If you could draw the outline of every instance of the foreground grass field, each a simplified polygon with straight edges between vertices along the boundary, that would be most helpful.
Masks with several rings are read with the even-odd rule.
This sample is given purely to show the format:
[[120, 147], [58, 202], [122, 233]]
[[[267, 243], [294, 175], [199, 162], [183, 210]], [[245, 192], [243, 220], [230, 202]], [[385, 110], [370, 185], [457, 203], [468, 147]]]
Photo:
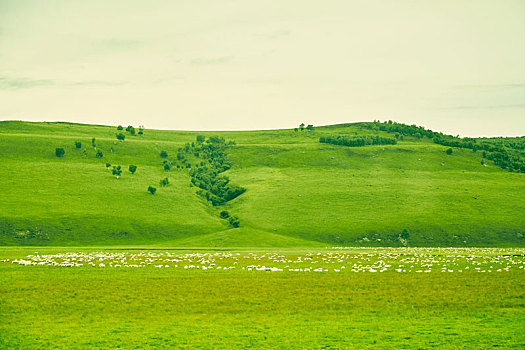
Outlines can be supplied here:
[[[64, 248], [0, 248], [0, 347], [29, 349], [52, 348], [250, 348], [434, 348], [523, 348], [525, 344], [523, 328], [525, 321], [525, 251], [516, 249], [314, 249], [261, 249], [217, 251], [159, 249], [155, 250]], [[82, 265], [66, 267], [59, 264]]]
[[[508, 172], [487, 161], [482, 165], [482, 153], [456, 148], [451, 156], [446, 154], [447, 147], [435, 144], [430, 139], [407, 136], [396, 145], [381, 145], [352, 148], [319, 143], [319, 137], [325, 135], [358, 136], [377, 135], [393, 138], [391, 134], [367, 129], [357, 124], [319, 127], [312, 131], [276, 130], [263, 131], [201, 132], [147, 130], [140, 136], [127, 135], [122, 143], [116, 139], [116, 127], [59, 123], [0, 122], [0, 245], [96, 246], [148, 245], [198, 247], [305, 247], [333, 245], [401, 246], [525, 246], [525, 174]], [[233, 183], [248, 190], [222, 207], [211, 207], [191, 186], [187, 169], [164, 170], [160, 151], [166, 150], [170, 161], [175, 161], [178, 148], [194, 141], [198, 134], [206, 136], [218, 135], [237, 143], [226, 151], [233, 167], [225, 173]], [[232, 228], [218, 214], [225, 209], [240, 219], [240, 228]], [[122, 166], [124, 172], [118, 181], [106, 167], [106, 163]], [[64, 148], [66, 154], [60, 158], [55, 156], [55, 148]], [[132, 163], [139, 168], [133, 175], [126, 170]], [[146, 189], [151, 185], [159, 188], [153, 197]], [[168, 176], [170, 185], [159, 187], [159, 181]], [[408, 239], [401, 241], [400, 234], [406, 230]], [[103, 158], [95, 158], [98, 151], [103, 151]], [[96, 138], [96, 151], [92, 146], [92, 138]], [[75, 142], [81, 142], [81, 148], [75, 148]]]

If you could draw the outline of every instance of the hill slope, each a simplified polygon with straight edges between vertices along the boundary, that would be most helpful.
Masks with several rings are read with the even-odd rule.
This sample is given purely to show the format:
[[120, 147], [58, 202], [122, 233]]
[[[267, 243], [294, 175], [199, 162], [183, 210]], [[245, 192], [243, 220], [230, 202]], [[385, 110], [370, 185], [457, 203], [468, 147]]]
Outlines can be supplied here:
[[[143, 135], [132, 136], [124, 130], [125, 141], [116, 141], [116, 127], [60, 123], [31, 123], [10, 121], [0, 123], [0, 245], [155, 245], [202, 246], [283, 246], [346, 245], [424, 245], [478, 246], [482, 245], [525, 246], [525, 175], [506, 171], [487, 160], [483, 166], [481, 152], [457, 148], [449, 156], [445, 151], [449, 147], [436, 144], [429, 138], [406, 136], [395, 145], [376, 145], [361, 147], [349, 147], [319, 143], [319, 138], [326, 135], [351, 137], [376, 136], [392, 138], [394, 134], [372, 129], [364, 123], [318, 127], [311, 131], [280, 130], [231, 132], [194, 132], [145, 130]], [[244, 187], [246, 192], [222, 206], [214, 207], [190, 185], [189, 170], [185, 168], [164, 170], [163, 160], [175, 163], [178, 149], [196, 140], [196, 135], [219, 136], [237, 143], [226, 150], [231, 169], [225, 172], [233, 184]], [[233, 228], [219, 214], [223, 209], [238, 217], [241, 228]], [[118, 180], [105, 163], [122, 166], [123, 174]], [[62, 158], [55, 155], [55, 148], [64, 148], [66, 154]], [[158, 181], [168, 176], [170, 184], [162, 188]], [[139, 167], [134, 175], [127, 171], [130, 163]], [[155, 196], [146, 191], [149, 185], [157, 187]], [[163, 149], [169, 155], [165, 160], [159, 156]], [[190, 159], [194, 169], [201, 159]], [[103, 152], [103, 158], [95, 157], [98, 150]], [[75, 145], [79, 140], [82, 144], [79, 149]], [[96, 148], [91, 147], [94, 136]]]

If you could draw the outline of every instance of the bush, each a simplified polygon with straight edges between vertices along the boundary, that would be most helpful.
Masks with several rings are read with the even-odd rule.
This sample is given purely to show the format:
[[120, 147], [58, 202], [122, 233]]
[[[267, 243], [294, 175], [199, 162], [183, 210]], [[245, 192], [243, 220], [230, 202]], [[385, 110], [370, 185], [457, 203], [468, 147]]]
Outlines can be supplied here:
[[65, 151], [64, 148], [56, 148], [55, 153], [57, 157], [63, 157], [65, 155]]
[[137, 166], [134, 165], [130, 165], [129, 168], [129, 173], [130, 171], [133, 175], [136, 171], [137, 169]]
[[239, 219], [235, 216], [233, 216], [229, 218], [229, 223], [232, 227], [237, 228], [240, 226], [240, 222]]
[[125, 135], [122, 133], [120, 133], [116, 135], [116, 138], [121, 141], [125, 140]]
[[103, 152], [99, 150], [98, 150], [96, 154], [96, 158], [102, 158], [103, 156]]
[[313, 125], [309, 125], [305, 128], [308, 130], [311, 131], [315, 130], [314, 129]]
[[78, 149], [80, 149], [82, 147], [82, 143], [80, 141], [76, 141], [75, 143], [75, 147]]
[[112, 175], [116, 176], [118, 180], [122, 172], [121, 167], [120, 165], [117, 166], [113, 166], [112, 173]]
[[166, 171], [170, 171], [171, 169], [171, 167], [169, 163], [165, 163], [164, 166], [164, 170]]
[[168, 155], [167, 151], [164, 150], [160, 152], [160, 157], [165, 158], [169, 157], [168, 156]]
[[92, 141], [92, 147], [95, 148], [96, 148], [96, 140], [93, 136]]
[[452, 148], [448, 148], [446, 151], [447, 156], [448, 155], [451, 155], [453, 152]]
[[123, 129], [122, 125], [118, 125], [117, 129], [118, 131], [122, 131]]
[[163, 187], [168, 185], [169, 183], [169, 179], [166, 177], [160, 181], [160, 185], [163, 186]]
[[106, 165], [105, 165], [108, 170], [111, 166], [111, 164], [110, 163], [106, 163]]
[[149, 185], [148, 190], [153, 196], [156, 192], [156, 188], [152, 186], [150, 186]]
[[223, 219], [225, 219], [229, 217], [229, 213], [226, 211], [221, 211], [220, 213], [220, 217]]

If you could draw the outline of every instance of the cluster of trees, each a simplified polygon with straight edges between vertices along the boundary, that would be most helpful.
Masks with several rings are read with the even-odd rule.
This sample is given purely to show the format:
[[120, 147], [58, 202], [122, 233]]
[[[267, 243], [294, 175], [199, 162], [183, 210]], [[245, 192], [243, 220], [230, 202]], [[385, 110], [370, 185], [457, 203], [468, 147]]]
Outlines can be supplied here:
[[305, 129], [309, 131], [313, 131], [314, 130], [314, 126], [310, 124], [305, 127], [305, 124], [303, 123], [301, 123], [298, 128], [294, 128], [295, 133], [296, 132], [300, 131], [304, 131]]
[[228, 220], [229, 224], [233, 227], [236, 228], [240, 226], [240, 222], [238, 218], [235, 216], [230, 216], [230, 214], [226, 211], [221, 211], [220, 214], [220, 218], [223, 219]]
[[[185, 145], [183, 152], [190, 153], [195, 157], [204, 160], [189, 171], [191, 183], [200, 189], [196, 192], [205, 198], [215, 206], [222, 205], [244, 193], [246, 190], [240, 186], [230, 184], [229, 178], [221, 174], [232, 167], [226, 157], [226, 149], [235, 143], [231, 142], [226, 142], [224, 138], [215, 136], [206, 139], [198, 136], [195, 143]], [[185, 159], [184, 154], [183, 157], [177, 157]]]
[[[475, 152], [479, 151], [483, 151], [483, 157], [494, 162], [494, 164], [504, 169], [514, 172], [525, 173], [525, 137], [507, 138], [473, 138], [454, 136], [432, 131], [420, 126], [404, 124], [390, 121], [386, 122], [375, 121], [371, 123], [360, 123], [359, 126], [372, 130], [378, 130], [396, 134], [396, 138], [406, 136], [413, 136], [419, 138], [426, 137], [433, 140], [434, 143], [445, 146], [466, 149], [470, 149]], [[453, 150], [449, 149], [446, 154], [451, 154]], [[486, 164], [483, 160], [482, 164]]]
[[346, 146], [351, 147], [360, 147], [370, 145], [393, 145], [397, 144], [397, 140], [390, 138], [386, 138], [379, 136], [347, 137], [349, 136], [322, 136], [319, 140], [320, 143], [326, 143], [330, 144]]
[[[128, 132], [133, 136], [137, 135], [135, 134], [142, 135], [144, 134], [144, 127], [143, 125], [139, 126], [138, 133], [137, 131], [132, 125], [128, 125], [125, 130], [127, 132]], [[117, 128], [118, 131], [120, 131], [124, 130], [123, 126], [122, 125], [118, 125]]]
[[482, 156], [487, 159], [493, 161], [495, 165], [512, 172], [525, 173], [525, 152], [522, 150], [525, 149], [525, 138], [510, 138], [507, 140], [500, 138], [491, 139], [491, 138], [476, 139], [472, 138], [462, 138], [455, 136], [436, 134], [433, 139], [434, 143], [446, 146], [466, 149], [470, 149], [474, 152], [483, 151]]
[[431, 130], [425, 129], [424, 127], [415, 125], [416, 124], [410, 125], [394, 122], [390, 120], [385, 122], [375, 121], [371, 123], [359, 123], [358, 125], [365, 128], [372, 130], [389, 132], [398, 135], [396, 138], [401, 138], [401, 136], [412, 136], [420, 139], [423, 137], [433, 138], [437, 133]]

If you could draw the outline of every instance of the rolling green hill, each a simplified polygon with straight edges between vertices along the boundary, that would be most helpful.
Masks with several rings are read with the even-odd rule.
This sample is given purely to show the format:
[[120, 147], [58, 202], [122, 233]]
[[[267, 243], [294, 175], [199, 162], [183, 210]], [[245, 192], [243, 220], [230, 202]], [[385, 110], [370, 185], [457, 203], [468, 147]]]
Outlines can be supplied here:
[[[143, 135], [132, 135], [113, 126], [88, 125], [69, 123], [34, 123], [6, 121], [0, 124], [0, 245], [80, 245], [220, 247], [247, 246], [269, 247], [354, 245], [417, 246], [525, 246], [525, 174], [508, 171], [469, 148], [452, 147], [452, 155], [445, 152], [449, 147], [435, 142], [425, 135], [394, 135], [393, 131], [374, 128], [373, 122], [316, 127], [313, 131], [289, 130], [204, 132], [145, 130]], [[231, 184], [244, 188], [245, 192], [221, 206], [214, 206], [190, 186], [190, 171], [177, 157], [180, 148], [195, 141], [198, 135], [219, 136], [236, 144], [225, 148], [228, 170], [216, 176], [228, 176]], [[398, 140], [397, 144], [350, 147], [318, 142], [322, 136], [357, 138], [378, 136]], [[201, 156], [193, 156], [190, 150], [187, 162], [195, 169], [208, 161]], [[240, 220], [237, 229], [219, 216], [223, 209]], [[110, 172], [114, 165], [122, 165], [122, 174], [119, 179]], [[56, 148], [64, 148], [65, 154], [62, 158], [55, 155]], [[127, 171], [130, 164], [138, 166], [135, 175]], [[158, 188], [154, 196], [147, 191], [148, 185]], [[167, 176], [170, 185], [162, 186], [158, 183]], [[173, 165], [170, 171], [165, 170], [163, 160]], [[125, 141], [117, 141], [117, 133], [125, 134]], [[523, 150], [510, 150], [519, 158]], [[161, 151], [167, 151], [167, 159], [160, 156]], [[104, 154], [100, 159], [95, 156], [98, 150]], [[74, 142], [82, 142], [78, 149]], [[96, 149], [91, 145], [94, 137]]]

